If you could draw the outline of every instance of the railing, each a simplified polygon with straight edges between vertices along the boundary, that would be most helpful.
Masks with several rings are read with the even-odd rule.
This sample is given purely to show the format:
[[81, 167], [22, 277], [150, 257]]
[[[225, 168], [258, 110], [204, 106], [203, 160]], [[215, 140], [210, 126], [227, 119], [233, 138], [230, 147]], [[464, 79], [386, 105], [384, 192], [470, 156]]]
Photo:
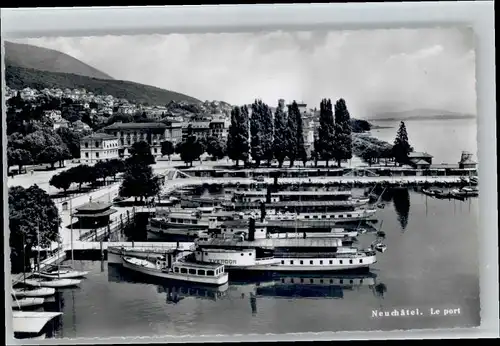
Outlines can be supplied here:
[[[276, 257], [283, 258], [355, 258], [371, 256], [366, 253], [367, 252], [359, 253], [354, 253], [350, 254], [346, 253], [342, 254], [343, 253], [329, 253], [323, 252], [325, 253], [280, 253], [278, 257], [277, 255]], [[375, 253], [372, 254], [375, 255]]]

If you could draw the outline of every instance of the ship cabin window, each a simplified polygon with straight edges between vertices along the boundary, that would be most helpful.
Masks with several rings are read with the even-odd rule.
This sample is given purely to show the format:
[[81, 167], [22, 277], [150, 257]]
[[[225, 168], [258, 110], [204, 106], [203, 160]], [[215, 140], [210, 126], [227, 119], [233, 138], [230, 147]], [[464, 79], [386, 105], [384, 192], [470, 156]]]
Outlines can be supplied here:
[[205, 256], [208, 256], [208, 254], [209, 253], [205, 252]]
[[363, 282], [363, 279], [360, 279], [360, 284], [364, 283]]
[[352, 214], [347, 214], [348, 219], [349, 218], [352, 217]]
[[349, 264], [353, 264], [353, 260], [349, 260]]
[[281, 264], [284, 265], [285, 263], [284, 259], [283, 261], [282, 259]]
[[249, 256], [253, 255], [251, 254], [253, 253], [248, 253]]
[[175, 273], [179, 273], [179, 268], [178, 267], [174, 267], [174, 271]]
[[360, 258], [359, 263], [363, 263], [363, 259], [361, 259]]
[[300, 282], [303, 283], [304, 281], [303, 277], [302, 279], [301, 277]]
[[326, 217], [326, 215], [322, 215], [322, 219], [325, 219]]
[[339, 260], [339, 262], [342, 266], [343, 263], [343, 260]]
[[244, 253], [241, 253], [241, 256], [244, 256]]
[[183, 274], [186, 274], [187, 273], [187, 269], [185, 268], [180, 268], [180, 272]]
[[323, 260], [320, 260], [320, 264], [323, 264]]
[[314, 280], [312, 279], [310, 279], [310, 283], [313, 284], [314, 282]]
[[214, 276], [215, 275], [213, 270], [207, 270], [207, 276]]
[[313, 218], [317, 219], [318, 217], [318, 215], [314, 215]]
[[303, 263], [303, 261], [301, 259], [300, 262], [301, 266]]
[[353, 280], [350, 280], [350, 284], [353, 284]]
[[307, 215], [303, 216], [307, 219], [309, 219], [309, 215]]
[[188, 270], [189, 274], [195, 275], [197, 273], [196, 270], [197, 269], [190, 269]]
[[329, 260], [329, 263], [330, 265], [334, 263], [333, 262], [332, 260]]
[[290, 264], [293, 265], [294, 263], [293, 259], [292, 261], [291, 259]]
[[339, 284], [343, 284], [343, 279], [340, 279], [339, 282]]

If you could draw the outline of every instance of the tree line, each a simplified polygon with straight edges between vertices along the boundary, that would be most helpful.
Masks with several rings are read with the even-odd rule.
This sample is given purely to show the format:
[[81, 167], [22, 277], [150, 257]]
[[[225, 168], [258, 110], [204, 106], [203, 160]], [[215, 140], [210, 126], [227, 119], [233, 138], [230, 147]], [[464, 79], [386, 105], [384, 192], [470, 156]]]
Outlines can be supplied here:
[[107, 178], [111, 177], [115, 180], [117, 174], [125, 171], [125, 162], [120, 159], [113, 159], [108, 161], [98, 161], [95, 165], [91, 166], [83, 164], [73, 167], [52, 176], [49, 182], [50, 185], [58, 189], [62, 189], [66, 194], [67, 191], [73, 183], [79, 184], [79, 189], [81, 189], [82, 185], [86, 183], [95, 184], [100, 178], [104, 183]]
[[335, 113], [332, 109], [331, 99], [323, 99], [320, 104], [319, 125], [313, 151], [308, 155], [305, 144], [303, 118], [296, 100], [286, 107], [281, 99], [273, 115], [269, 106], [260, 100], [256, 100], [251, 106], [251, 117], [247, 106], [233, 108], [231, 115], [231, 124], [229, 128], [227, 144], [227, 154], [229, 158], [235, 161], [237, 166], [241, 160], [245, 165], [249, 164], [250, 155], [256, 166], [260, 166], [261, 162], [265, 160], [269, 166], [273, 158], [277, 160], [280, 168], [288, 158], [291, 168], [296, 161], [300, 161], [305, 165], [309, 159], [313, 159], [317, 165], [317, 160], [323, 160], [327, 163], [332, 160], [336, 160], [339, 166], [344, 161], [352, 158], [351, 118], [344, 99], [339, 99], [335, 105]]

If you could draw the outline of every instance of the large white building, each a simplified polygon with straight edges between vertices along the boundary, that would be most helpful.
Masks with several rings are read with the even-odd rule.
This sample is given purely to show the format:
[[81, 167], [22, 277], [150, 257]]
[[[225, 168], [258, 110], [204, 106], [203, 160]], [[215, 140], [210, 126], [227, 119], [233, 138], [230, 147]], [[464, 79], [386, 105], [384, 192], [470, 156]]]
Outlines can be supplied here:
[[80, 162], [85, 163], [95, 163], [99, 161], [115, 159], [119, 157], [118, 151], [120, 147], [119, 146], [118, 138], [112, 135], [104, 133], [94, 133], [94, 134], [84, 137], [80, 141]]

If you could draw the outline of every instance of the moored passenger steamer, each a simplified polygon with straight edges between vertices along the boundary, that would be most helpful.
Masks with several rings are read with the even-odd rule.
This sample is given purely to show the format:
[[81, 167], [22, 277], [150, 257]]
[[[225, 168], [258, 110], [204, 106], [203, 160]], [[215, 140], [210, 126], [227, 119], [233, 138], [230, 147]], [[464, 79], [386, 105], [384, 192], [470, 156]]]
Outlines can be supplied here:
[[210, 238], [200, 238], [196, 243], [195, 258], [200, 261], [223, 263], [229, 269], [282, 272], [287, 271], [305, 272], [349, 270], [367, 268], [376, 262], [376, 253], [374, 249], [361, 250], [354, 247], [344, 245], [342, 239], [330, 238], [323, 239], [319, 238], [296, 238], [292, 239], [274, 238], [268, 238], [265, 230], [255, 230], [255, 221], [251, 218], [248, 235], [245, 240], [245, 235], [241, 234], [228, 238], [223, 235]]

